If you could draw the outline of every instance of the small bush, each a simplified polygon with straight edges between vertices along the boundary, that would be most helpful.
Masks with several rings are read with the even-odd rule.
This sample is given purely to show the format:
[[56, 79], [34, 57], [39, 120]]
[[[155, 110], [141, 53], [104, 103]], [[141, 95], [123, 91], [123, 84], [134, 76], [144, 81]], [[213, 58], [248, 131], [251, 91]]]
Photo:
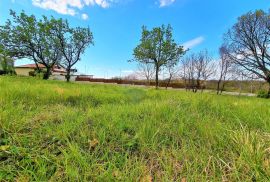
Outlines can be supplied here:
[[33, 77], [42, 78], [43, 78], [43, 76], [45, 72], [44, 70], [39, 71], [36, 69], [32, 71], [29, 71], [28, 75], [29, 73], [29, 76]]
[[0, 75], [17, 75], [15, 71], [16, 70], [11, 69], [9, 70], [0, 70]]
[[268, 92], [269, 91], [264, 90], [260, 90], [257, 95], [258, 98], [270, 98], [270, 96]]
[[34, 71], [29, 71], [29, 76], [35, 77], [36, 76], [36, 72]]
[[2, 75], [6, 74], [6, 72], [2, 70], [0, 70], [0, 75]]

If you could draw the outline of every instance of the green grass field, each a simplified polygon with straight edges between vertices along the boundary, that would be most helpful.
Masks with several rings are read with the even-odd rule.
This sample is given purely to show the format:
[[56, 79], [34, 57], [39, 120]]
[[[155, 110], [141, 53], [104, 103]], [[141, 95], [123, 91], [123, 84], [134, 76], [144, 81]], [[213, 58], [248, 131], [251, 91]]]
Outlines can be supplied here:
[[262, 99], [232, 96], [219, 96], [209, 93], [200, 93], [194, 94], [189, 92], [169, 90], [159, 90], [107, 85], [81, 84], [39, 80], [32, 78], [0, 77], [0, 181], [135, 181], [270, 181], [270, 101]]

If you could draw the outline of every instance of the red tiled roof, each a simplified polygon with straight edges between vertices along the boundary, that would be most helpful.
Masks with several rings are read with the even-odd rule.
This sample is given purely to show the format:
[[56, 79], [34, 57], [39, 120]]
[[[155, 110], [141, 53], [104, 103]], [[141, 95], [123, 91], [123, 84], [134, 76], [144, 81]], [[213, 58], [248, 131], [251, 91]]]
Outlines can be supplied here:
[[[36, 64], [28, 64], [24, 65], [16, 66], [16, 68], [36, 68], [37, 67]], [[46, 67], [42, 64], [38, 64], [38, 67], [40, 68], [44, 68]]]
[[58, 69], [59, 68], [53, 68], [52, 71], [54, 72], [63, 73], [67, 73], [67, 71], [66, 70], [62, 68]]

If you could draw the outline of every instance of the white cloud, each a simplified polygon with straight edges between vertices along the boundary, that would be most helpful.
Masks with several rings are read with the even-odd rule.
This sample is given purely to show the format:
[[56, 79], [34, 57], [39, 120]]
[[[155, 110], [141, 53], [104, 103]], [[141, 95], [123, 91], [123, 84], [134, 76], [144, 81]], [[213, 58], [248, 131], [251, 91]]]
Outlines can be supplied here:
[[202, 36], [198, 36], [200, 37], [195, 38], [184, 43], [183, 45], [185, 49], [189, 49], [194, 47], [202, 43], [203, 41], [204, 43], [205, 38]]
[[76, 14], [76, 9], [75, 11], [74, 7], [78, 8], [82, 8], [83, 6], [81, 3], [81, 1], [71, 0], [32, 0], [32, 4], [35, 6], [45, 9], [48, 9], [56, 11], [57, 13], [64, 14], [72, 15], [72, 16]]
[[87, 14], [83, 13], [81, 16], [83, 20], [87, 20], [89, 17]]
[[85, 4], [88, 5], [92, 5], [92, 6], [96, 4], [97, 5], [103, 8], [108, 8], [113, 1], [111, 0], [84, 0]]
[[71, 15], [73, 16], [78, 13], [77, 12], [78, 9], [81, 9], [86, 6], [95, 6], [95, 5], [99, 6], [103, 8], [107, 8], [110, 7], [111, 3], [114, 3], [114, 0], [32, 0], [32, 4], [35, 6], [45, 9], [49, 10], [53, 10], [60, 14]]
[[168, 6], [174, 3], [176, 1], [174, 0], [159, 0], [159, 4], [161, 8], [162, 7]]

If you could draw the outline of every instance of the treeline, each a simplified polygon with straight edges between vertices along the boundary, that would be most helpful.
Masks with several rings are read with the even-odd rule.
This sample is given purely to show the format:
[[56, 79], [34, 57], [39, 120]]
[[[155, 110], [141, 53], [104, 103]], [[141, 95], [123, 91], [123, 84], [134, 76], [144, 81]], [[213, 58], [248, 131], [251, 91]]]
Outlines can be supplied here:
[[[236, 79], [232, 80], [228, 80], [223, 84], [227, 86], [223, 88], [222, 93], [223, 91], [230, 92], [235, 92], [235, 94], [243, 94], [241, 93], [249, 94], [247, 93], [256, 94], [260, 94], [261, 92], [262, 91], [267, 89], [268, 87], [267, 83], [263, 81], [255, 80], [239, 80]], [[137, 75], [131, 75], [120, 77], [114, 77], [109, 79], [101, 78], [89, 78], [77, 76], [75, 80], [75, 81], [82, 82], [105, 83], [117, 84], [122, 85], [126, 85], [149, 86], [155, 86], [155, 81], [153, 80], [148, 81], [145, 79], [138, 79]], [[184, 89], [187, 91], [193, 91], [191, 87], [184, 81], [186, 80], [178, 79], [173, 79], [169, 84], [167, 79], [163, 80], [159, 80], [159, 87], [166, 88], [166, 89], [170, 88], [175, 89]], [[197, 91], [203, 92], [206, 88], [209, 91], [213, 91], [217, 89], [218, 80], [206, 80]]]
[[[18, 15], [13, 11], [11, 9], [10, 14], [13, 18], [7, 20], [5, 25], [0, 27], [0, 53], [6, 57], [17, 59], [26, 58], [33, 60], [36, 64], [36, 70], [38, 73], [43, 72], [43, 79], [49, 79], [52, 70], [55, 65], [65, 68], [67, 72], [65, 80], [70, 81], [70, 73], [73, 67], [81, 58], [81, 56], [89, 45], [93, 44], [93, 35], [89, 28], [76, 27], [74, 28], [70, 26], [67, 20], [57, 19], [51, 16], [50, 18], [44, 16], [40, 19], [38, 19], [33, 15], [29, 16], [23, 12]], [[38, 67], [39, 63], [46, 67], [45, 71]]]
[[238, 18], [238, 21], [224, 35], [223, 43], [219, 49], [220, 59], [215, 61], [209, 54], [207, 50], [196, 53], [191, 53], [182, 46], [174, 42], [171, 25], [158, 27], [149, 30], [143, 26], [140, 44], [134, 50], [134, 61], [138, 62], [138, 70], [137, 75], [142, 76], [150, 83], [154, 76], [156, 88], [159, 86], [159, 76], [165, 72], [168, 86], [172, 79], [181, 78], [185, 83], [186, 87], [196, 93], [200, 88], [204, 88], [207, 80], [212, 79], [217, 79], [217, 94], [221, 94], [225, 87], [226, 81], [231, 80], [254, 80], [254, 79], [266, 81], [269, 85], [269, 89], [265, 92], [265, 97], [270, 97], [270, 52], [269, 48], [270, 42], [270, 14], [261, 10], [247, 13]]

